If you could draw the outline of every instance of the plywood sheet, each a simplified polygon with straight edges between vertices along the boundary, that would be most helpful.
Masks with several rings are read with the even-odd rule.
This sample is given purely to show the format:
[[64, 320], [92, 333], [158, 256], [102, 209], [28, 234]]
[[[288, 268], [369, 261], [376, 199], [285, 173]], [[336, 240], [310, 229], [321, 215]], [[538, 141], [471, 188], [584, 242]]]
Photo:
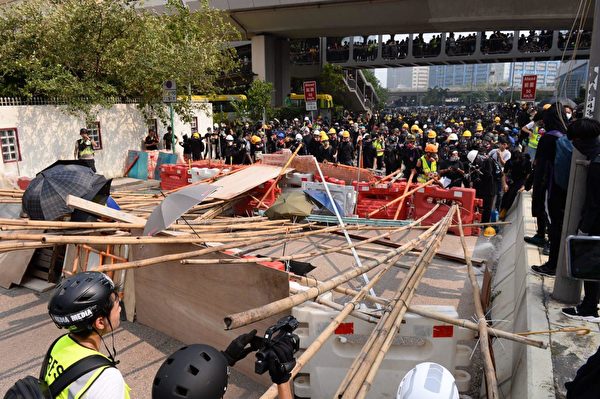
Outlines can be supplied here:
[[[177, 260], [135, 270], [135, 295], [137, 321], [186, 343], [206, 343], [223, 351], [236, 336], [256, 328], [260, 334], [279, 319], [283, 314], [273, 317], [233, 331], [225, 331], [223, 319], [226, 315], [250, 309], [288, 296], [288, 281], [286, 273], [255, 264], [209, 265], [182, 265]], [[192, 245], [146, 245], [134, 246], [130, 258], [134, 260], [167, 254], [198, 249]], [[248, 356], [245, 360], [236, 364], [235, 369], [265, 384], [269, 383], [268, 375], [258, 376], [254, 373], [254, 356]], [[209, 255], [212, 258], [231, 257], [221, 253]]]
[[20, 284], [22, 281], [30, 261], [36, 249], [27, 249], [25, 250], [13, 251], [0, 254], [0, 287], [8, 289], [14, 284]]
[[[281, 171], [281, 167], [269, 165], [252, 165], [240, 171], [224, 177], [210, 184], [219, 187], [214, 193], [206, 198], [228, 200], [248, 191], [257, 186], [277, 177]], [[286, 173], [292, 170], [294, 169], [286, 169]]]

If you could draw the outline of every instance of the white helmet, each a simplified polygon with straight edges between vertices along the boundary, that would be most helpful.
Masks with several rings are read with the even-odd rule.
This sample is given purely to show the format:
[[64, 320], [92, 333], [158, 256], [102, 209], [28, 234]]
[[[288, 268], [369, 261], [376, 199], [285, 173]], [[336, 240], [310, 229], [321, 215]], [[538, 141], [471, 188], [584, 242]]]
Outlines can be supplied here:
[[453, 132], [452, 128], [448, 127], [445, 129], [445, 133], [449, 133], [449, 134]]
[[458, 137], [456, 133], [452, 133], [448, 136], [448, 140], [451, 141], [458, 141]]
[[303, 138], [302, 134], [298, 133], [295, 135], [295, 139], [298, 141], [301, 141]]
[[232, 135], [227, 135], [226, 137], [226, 141], [233, 141], [234, 139]]
[[477, 157], [478, 155], [478, 151], [476, 150], [472, 150], [467, 154], [467, 158], [471, 164], [472, 163], [473, 163]]
[[214, 123], [214, 128], [217, 129], [219, 128], [219, 124], [218, 123]]
[[320, 137], [320, 130], [315, 129], [313, 132], [313, 135], [319, 135]]
[[307, 116], [305, 116], [304, 119], [304, 121], [309, 121], [309, 117]]
[[455, 383], [455, 379], [451, 373], [444, 367], [436, 363], [424, 362], [417, 365], [406, 374], [400, 383], [397, 393], [397, 399], [459, 399], [458, 390]]

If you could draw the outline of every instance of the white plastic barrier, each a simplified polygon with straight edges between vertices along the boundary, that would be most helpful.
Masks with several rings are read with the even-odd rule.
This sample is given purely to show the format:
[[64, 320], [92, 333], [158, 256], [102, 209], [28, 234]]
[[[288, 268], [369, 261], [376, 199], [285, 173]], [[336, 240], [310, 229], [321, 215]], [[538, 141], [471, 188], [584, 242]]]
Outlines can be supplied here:
[[288, 185], [295, 187], [301, 187], [302, 183], [305, 182], [313, 182], [313, 174], [311, 173], [303, 173], [293, 172], [292, 174], [287, 177], [287, 181]]
[[[407, 313], [399, 332], [379, 369], [367, 398], [395, 398], [398, 386], [404, 375], [420, 362], [436, 362], [450, 370], [455, 378], [458, 389], [462, 392], [468, 390], [471, 377], [469, 373], [455, 368], [469, 366], [471, 349], [467, 346], [458, 344], [458, 341], [473, 339], [474, 335], [471, 331], [412, 314]], [[338, 328], [335, 335], [329, 338], [317, 353], [300, 372], [294, 381], [294, 391], [297, 398], [332, 398], [355, 358], [362, 348], [375, 325], [350, 316]], [[312, 302], [293, 308], [292, 314], [301, 323], [296, 331], [300, 338], [300, 351], [305, 350], [327, 326], [338, 313], [325, 306]], [[457, 319], [457, 312], [453, 306], [424, 306], [422, 307]]]
[[[344, 213], [346, 217], [353, 215], [357, 197], [356, 192], [352, 186], [339, 185], [331, 183], [327, 183], [332, 196], [341, 205], [344, 210]], [[321, 191], [326, 192], [323, 182], [302, 182], [302, 189], [318, 190]]]
[[[221, 172], [221, 169], [217, 168], [204, 168], [192, 167], [189, 172], [191, 176], [190, 182], [193, 183], [206, 179], [211, 178], [215, 176]], [[222, 173], [226, 173], [230, 170], [226, 169], [223, 169]]]

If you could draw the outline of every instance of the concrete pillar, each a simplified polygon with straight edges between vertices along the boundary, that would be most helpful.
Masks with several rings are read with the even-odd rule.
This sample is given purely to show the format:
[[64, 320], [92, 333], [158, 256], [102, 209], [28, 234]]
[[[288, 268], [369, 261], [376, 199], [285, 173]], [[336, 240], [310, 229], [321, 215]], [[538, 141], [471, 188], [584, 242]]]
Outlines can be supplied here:
[[599, 86], [598, 88], [600, 71], [600, 35], [597, 34], [600, 32], [600, 1], [596, 0], [595, 3], [595, 7], [593, 23], [593, 32], [597, 32], [592, 37], [592, 41], [591, 45], [588, 71], [587, 90], [584, 115], [588, 117], [600, 120], [600, 104], [598, 104], [598, 95], [600, 92]]
[[252, 70], [258, 79], [272, 83], [274, 87], [274, 92], [272, 101], [274, 105], [278, 106], [283, 104], [285, 98], [290, 92], [291, 79], [289, 53], [289, 43], [287, 40], [267, 35], [252, 36], [251, 42], [252, 64]]
[[563, 221], [563, 227], [561, 235], [559, 255], [552, 297], [558, 301], [571, 304], [580, 302], [582, 281], [572, 279], [567, 277], [566, 256], [565, 240], [568, 235], [576, 234], [581, 215], [581, 211], [583, 207], [585, 199], [587, 168], [587, 162], [584, 155], [574, 148], [572, 155], [569, 180], [569, 184]]

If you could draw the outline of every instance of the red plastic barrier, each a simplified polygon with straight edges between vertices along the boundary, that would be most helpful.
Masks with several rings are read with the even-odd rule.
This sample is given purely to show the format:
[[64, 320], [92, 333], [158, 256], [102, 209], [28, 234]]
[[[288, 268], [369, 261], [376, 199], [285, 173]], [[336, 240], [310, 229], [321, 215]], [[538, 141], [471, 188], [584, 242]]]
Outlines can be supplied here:
[[[234, 214], [240, 216], [249, 216], [258, 206], [259, 201], [275, 182], [275, 180], [271, 179], [255, 188], [239, 200], [234, 203], [233, 208]], [[276, 186], [262, 202], [269, 208], [281, 193], [282, 189]]]
[[[343, 180], [332, 177], [326, 176], [324, 176], [326, 182], [334, 184], [342, 185], [346, 185], [346, 182]], [[314, 176], [314, 181], [316, 182], [320, 182], [322, 181], [319, 175], [315, 173]]]
[[[478, 222], [481, 220], [481, 216], [477, 210], [477, 207], [482, 205], [482, 201], [476, 198], [476, 193], [474, 189], [466, 188], [457, 188], [445, 189], [433, 186], [428, 186], [417, 191], [414, 195], [413, 205], [414, 207], [414, 220], [423, 216], [428, 212], [437, 204], [441, 205], [434, 213], [423, 221], [421, 225], [431, 225], [442, 219], [447, 213], [450, 206], [454, 203], [458, 203], [460, 208], [462, 223], [467, 224]], [[478, 235], [480, 229], [473, 227], [464, 227], [464, 235]], [[459, 234], [459, 227], [451, 227], [448, 231], [454, 234]], [[453, 224], [457, 224], [459, 219], [455, 216], [453, 219]]]
[[22, 190], [26, 190], [28, 187], [32, 179], [28, 177], [19, 177], [17, 181], [17, 183], [18, 187]]
[[[285, 265], [283, 262], [279, 261], [268, 261], [262, 262], [258, 261], [255, 263], [281, 271], [285, 271]], [[234, 251], [227, 250], [223, 252], [229, 255], [235, 255]], [[253, 258], [256, 256], [247, 255], [240, 257], [243, 258]]]
[[189, 175], [189, 170], [187, 165], [177, 164], [165, 164], [160, 166], [161, 189], [166, 190], [170, 190], [181, 187], [187, 185], [191, 183], [191, 178]]
[[[353, 185], [357, 192], [357, 213], [359, 217], [369, 217], [370, 213], [378, 209], [399, 197], [404, 193], [406, 185], [406, 181], [402, 182], [388, 183], [382, 183], [360, 182], [354, 181]], [[374, 214], [371, 218], [382, 219], [393, 219], [400, 202], [398, 202]], [[403, 220], [408, 218], [408, 214], [411, 204], [410, 196], [403, 200], [404, 204], [401, 211], [398, 216], [398, 220]], [[416, 185], [412, 184], [411, 187]]]

